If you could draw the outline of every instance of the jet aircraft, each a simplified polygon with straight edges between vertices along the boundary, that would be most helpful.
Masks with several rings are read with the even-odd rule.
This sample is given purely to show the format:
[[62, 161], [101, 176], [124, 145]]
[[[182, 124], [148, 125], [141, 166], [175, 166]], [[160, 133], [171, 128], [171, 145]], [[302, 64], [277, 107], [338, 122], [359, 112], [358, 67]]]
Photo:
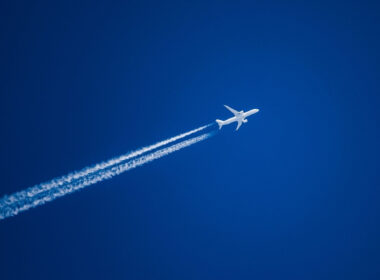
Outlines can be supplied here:
[[247, 117], [256, 113], [260, 110], [258, 109], [253, 109], [246, 112], [242, 111], [244, 110], [238, 111], [226, 105], [224, 105], [228, 110], [234, 114], [234, 117], [232, 117], [224, 121], [217, 119], [216, 120], [220, 130], [224, 125], [227, 125], [231, 123], [236, 122], [238, 123], [236, 128], [236, 132], [239, 129], [242, 124], [242, 123], [246, 123], [248, 122]]

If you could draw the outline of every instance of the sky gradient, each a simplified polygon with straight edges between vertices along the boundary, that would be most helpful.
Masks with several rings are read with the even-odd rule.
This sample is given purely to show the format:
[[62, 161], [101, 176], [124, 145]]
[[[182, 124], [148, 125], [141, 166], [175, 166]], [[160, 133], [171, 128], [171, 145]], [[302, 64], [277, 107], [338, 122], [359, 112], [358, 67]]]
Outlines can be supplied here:
[[235, 132], [235, 125], [226, 126], [214, 137], [134, 170], [9, 219], [0, 221], [0, 279], [344, 279], [380, 279], [380, 175], [379, 171], [380, 41], [379, 4], [374, 1], [296, 1], [291, 3], [268, 1], [194, 1], [186, 3], [179, 1], [122, 1], [113, 3], [88, 1], [7, 1], [0, 4], [0, 75], [1, 174], [0, 197], [207, 124], [217, 119], [227, 119], [232, 115], [221, 105], [226, 104], [238, 110], [261, 109]]

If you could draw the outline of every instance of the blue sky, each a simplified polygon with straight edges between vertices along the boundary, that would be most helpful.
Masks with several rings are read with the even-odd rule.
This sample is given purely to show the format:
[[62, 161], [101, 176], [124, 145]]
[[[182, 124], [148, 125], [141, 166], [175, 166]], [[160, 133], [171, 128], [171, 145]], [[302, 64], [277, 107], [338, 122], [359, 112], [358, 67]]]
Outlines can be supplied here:
[[0, 222], [0, 266], [4, 279], [88, 279], [122, 278], [136, 279], [378, 279], [380, 275], [379, 179], [379, 51], [379, 5], [375, 2], [359, 1], [296, 1], [291, 3], [268, 1], [204, 1], [188, 3], [161, 1], [94, 2], [90, 1], [17, 1], [0, 4], [0, 70], [1, 178], [0, 196], [18, 191], [33, 185], [214, 121], [231, 117], [223, 104], [239, 109], [261, 108], [236, 134], [232, 126], [226, 127], [213, 138], [115, 178]]

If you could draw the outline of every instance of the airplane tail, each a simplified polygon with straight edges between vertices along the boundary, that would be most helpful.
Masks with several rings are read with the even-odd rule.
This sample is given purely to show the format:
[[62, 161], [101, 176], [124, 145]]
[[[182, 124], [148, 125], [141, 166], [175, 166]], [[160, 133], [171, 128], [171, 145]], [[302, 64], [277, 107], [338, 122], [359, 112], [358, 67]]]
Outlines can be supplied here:
[[221, 129], [224, 124], [222, 123], [224, 122], [218, 119], [216, 121], [219, 127], [219, 131]]

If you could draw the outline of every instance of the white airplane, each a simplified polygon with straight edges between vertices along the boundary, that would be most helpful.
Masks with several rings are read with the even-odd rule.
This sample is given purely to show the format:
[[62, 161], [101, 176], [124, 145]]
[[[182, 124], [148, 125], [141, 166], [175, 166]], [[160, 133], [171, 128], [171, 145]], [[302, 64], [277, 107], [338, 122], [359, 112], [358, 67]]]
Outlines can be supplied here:
[[221, 129], [223, 125], [227, 125], [233, 122], [237, 122], [238, 124], [236, 128], [236, 132], [239, 129], [242, 124], [242, 123], [246, 123], [249, 121], [245, 118], [256, 113], [260, 110], [258, 109], [253, 109], [246, 112], [245, 113], [242, 109], [240, 112], [226, 105], [224, 105], [226, 108], [234, 114], [234, 117], [232, 117], [224, 121], [217, 119], [216, 120], [219, 126], [219, 129]]

